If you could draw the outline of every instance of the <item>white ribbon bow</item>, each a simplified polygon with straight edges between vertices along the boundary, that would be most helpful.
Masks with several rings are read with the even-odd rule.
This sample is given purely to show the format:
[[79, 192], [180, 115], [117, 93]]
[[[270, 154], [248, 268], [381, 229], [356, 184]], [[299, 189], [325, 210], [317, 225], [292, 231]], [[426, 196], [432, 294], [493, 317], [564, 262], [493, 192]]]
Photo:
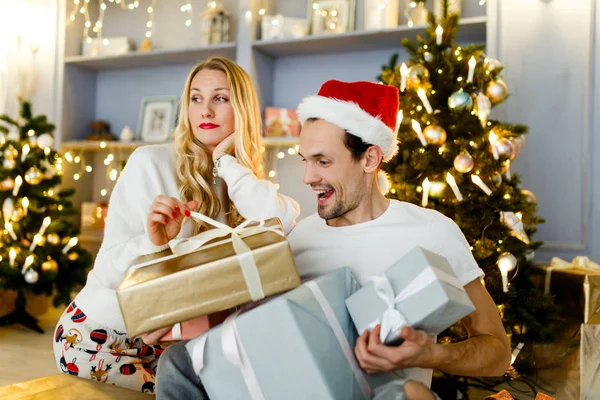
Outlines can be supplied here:
[[439, 279], [458, 289], [463, 289], [463, 285], [459, 282], [457, 278], [439, 269], [431, 266], [423, 270], [414, 280], [412, 280], [396, 297], [392, 286], [388, 279], [385, 275], [375, 276], [369, 277], [368, 280], [373, 282], [376, 293], [381, 300], [386, 304], [386, 310], [376, 319], [367, 326], [366, 330], [372, 331], [377, 325], [381, 324], [381, 328], [379, 338], [382, 344], [392, 332], [400, 333], [401, 329], [408, 324], [406, 317], [395, 306], [413, 295], [414, 295], [427, 286]]
[[[257, 266], [252, 251], [244, 242], [241, 238], [268, 231], [271, 231], [285, 237], [285, 234], [280, 227], [274, 226], [271, 227], [265, 226], [265, 221], [253, 218], [247, 220], [235, 228], [229, 226], [197, 212], [191, 212], [191, 216], [195, 219], [206, 223], [215, 227], [215, 229], [211, 229], [189, 238], [179, 239], [174, 239], [169, 242], [169, 246], [174, 254], [179, 255], [187, 254], [199, 249], [208, 242], [214, 239], [230, 235], [233, 247], [242, 270], [243, 275], [252, 300], [255, 301], [265, 298]], [[257, 226], [247, 226], [254, 222], [258, 222]]]
[[[252, 400], [265, 400], [258, 379], [245, 350], [235, 321], [239, 314], [254, 306], [250, 306], [230, 315], [224, 322], [221, 328], [221, 346], [224, 357], [231, 363], [240, 370], [243, 378]], [[310, 289], [321, 308], [348, 362], [365, 398], [370, 399], [372, 395], [371, 389], [354, 356], [353, 350], [350, 346], [341, 326], [335, 314], [326, 298], [316, 283], [311, 281], [305, 284]], [[208, 337], [208, 332], [185, 344], [191, 358], [194, 371], [199, 375], [204, 366], [204, 357], [206, 344]]]

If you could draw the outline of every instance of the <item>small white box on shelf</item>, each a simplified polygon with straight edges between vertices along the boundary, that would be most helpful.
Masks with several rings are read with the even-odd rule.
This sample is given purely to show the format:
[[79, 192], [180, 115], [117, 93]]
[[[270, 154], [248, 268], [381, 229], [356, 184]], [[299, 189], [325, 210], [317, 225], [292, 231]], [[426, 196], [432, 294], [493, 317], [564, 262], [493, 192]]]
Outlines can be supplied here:
[[264, 16], [261, 23], [262, 36], [262, 40], [269, 40], [291, 38], [300, 38], [306, 36], [307, 32], [308, 24], [306, 19], [299, 18], [285, 17], [281, 14]]
[[126, 37], [107, 37], [103, 38], [90, 38], [87, 40], [83, 40], [82, 45], [82, 56], [112, 56], [125, 54], [134, 49], [133, 42]]
[[365, 16], [365, 30], [376, 30], [396, 27], [399, 22], [399, 0], [364, 0]]

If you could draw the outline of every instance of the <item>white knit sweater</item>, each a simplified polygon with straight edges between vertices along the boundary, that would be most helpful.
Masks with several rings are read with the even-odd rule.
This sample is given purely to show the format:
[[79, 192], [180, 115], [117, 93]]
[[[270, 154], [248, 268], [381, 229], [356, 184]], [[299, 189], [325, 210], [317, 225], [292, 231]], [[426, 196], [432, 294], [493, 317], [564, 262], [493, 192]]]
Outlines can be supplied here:
[[[122, 332], [126, 331], [116, 294], [116, 289], [123, 279], [131, 263], [136, 257], [164, 250], [167, 246], [158, 247], [152, 244], [148, 236], [147, 227], [147, 216], [155, 197], [161, 194], [170, 197], [179, 197], [176, 173], [176, 152], [173, 144], [146, 146], [136, 149], [129, 159], [111, 195], [103, 242], [96, 259], [94, 267], [88, 275], [87, 283], [75, 299], [77, 305], [94, 323]], [[221, 158], [218, 174], [226, 183], [228, 195], [243, 218], [280, 218], [287, 233], [293, 228], [300, 211], [297, 203], [292, 199], [280, 194], [271, 182], [257, 179], [251, 171], [238, 163], [233, 156], [225, 156]], [[178, 238], [189, 237], [193, 230], [193, 221], [186, 219]]]

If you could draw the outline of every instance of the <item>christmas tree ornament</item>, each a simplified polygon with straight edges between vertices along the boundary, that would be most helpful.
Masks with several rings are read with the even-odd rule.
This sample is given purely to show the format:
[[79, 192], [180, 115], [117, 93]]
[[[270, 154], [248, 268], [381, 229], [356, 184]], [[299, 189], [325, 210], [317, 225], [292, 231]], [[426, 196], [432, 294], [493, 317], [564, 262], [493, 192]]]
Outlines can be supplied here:
[[508, 89], [504, 81], [499, 79], [489, 82], [486, 88], [485, 93], [492, 103], [492, 104], [496, 104], [500, 103], [504, 101], [508, 95]]
[[472, 157], [469, 153], [461, 153], [455, 157], [454, 162], [454, 168], [459, 172], [464, 173], [468, 173], [473, 169], [474, 165], [474, 161]]
[[42, 271], [47, 272], [55, 272], [58, 270], [58, 266], [57, 262], [49, 257], [48, 256], [49, 259], [43, 263], [42, 262], [41, 267]]
[[25, 281], [30, 284], [34, 284], [38, 282], [39, 278], [39, 273], [33, 269], [30, 268], [25, 272], [24, 277]]
[[517, 259], [512, 253], [508, 252], [504, 252], [504, 253], [500, 255], [497, 261], [498, 268], [499, 268], [501, 273], [503, 285], [503, 290], [505, 293], [508, 292], [508, 273], [516, 268], [517, 264]]
[[14, 169], [16, 165], [16, 160], [13, 158], [4, 158], [3, 161], [3, 168], [10, 170]]
[[492, 190], [484, 183], [480, 176], [473, 174], [471, 177], [472, 182], [480, 188], [489, 196], [492, 194]]
[[506, 211], [502, 212], [501, 210], [500, 215], [500, 221], [505, 225], [511, 230], [511, 235], [515, 237], [528, 245], [530, 242], [528, 236], [525, 231], [523, 224], [520, 218], [513, 212]]
[[475, 103], [475, 110], [476, 114], [480, 120], [482, 127], [485, 127], [488, 121], [489, 116], [491, 113], [492, 108], [492, 104], [488, 97], [483, 94], [484, 93], [480, 93], [476, 96]]
[[454, 92], [448, 99], [448, 106], [451, 110], [456, 111], [460, 111], [472, 108], [473, 100], [469, 94], [461, 89], [461, 90]]
[[469, 68], [468, 72], [467, 83], [471, 83], [473, 81], [474, 73], [477, 62], [477, 61], [474, 56], [471, 56], [468, 63]]
[[428, 63], [432, 63], [434, 60], [435, 59], [432, 53], [427, 51], [423, 53], [423, 59]]
[[70, 252], [67, 257], [68, 257], [69, 260], [74, 261], [78, 259], [79, 258], [79, 254], [75, 252]]
[[424, 129], [423, 134], [428, 143], [436, 145], [442, 145], [446, 142], [447, 138], [447, 134], [444, 128], [439, 125], [433, 124], [428, 126]]
[[54, 139], [52, 135], [47, 133], [44, 133], [37, 138], [37, 145], [41, 148], [49, 148], [53, 147], [54, 143]]
[[0, 190], [5, 191], [7, 191], [13, 189], [15, 181], [11, 178], [9, 177], [0, 182]]
[[412, 127], [415, 132], [421, 143], [423, 147], [427, 146], [427, 142], [421, 129], [419, 122], [413, 119], [412, 122]]
[[409, 69], [408, 68], [405, 63], [402, 63], [400, 69], [399, 69], [401, 76], [401, 80], [400, 91], [403, 92], [406, 90], [406, 86], [408, 74]]
[[40, 183], [44, 177], [44, 175], [38, 168], [34, 166], [29, 169], [25, 174], [25, 180], [28, 184], [32, 185], [36, 185]]
[[491, 72], [503, 67], [501, 63], [501, 62], [496, 59], [488, 58], [486, 58], [484, 62], [485, 69]]
[[500, 157], [510, 157], [512, 154], [513, 150], [511, 142], [508, 139], [504, 138], [500, 138], [496, 143], [496, 148]]
[[454, 177], [448, 172], [446, 175], [446, 181], [451, 188], [456, 198], [459, 202], [463, 201], [463, 198]]
[[429, 82], [430, 76], [429, 72], [427, 68], [421, 64], [415, 64], [409, 68], [407, 79], [407, 85], [409, 89], [415, 90], [428, 84]]
[[442, 42], [444, 30], [441, 25], [438, 25], [436, 29], [435, 28], [436, 39], [436, 43], [439, 47], [442, 43]]
[[535, 194], [529, 190], [523, 189], [522, 191], [521, 189], [521, 194], [525, 196], [527, 202], [529, 203], [533, 203], [533, 204], [537, 203], [537, 200]]
[[13, 210], [11, 218], [14, 222], [17, 222], [21, 220], [24, 216], [24, 209], [19, 207], [18, 207]]
[[60, 243], [60, 238], [58, 234], [54, 233], [51, 233], [47, 235], [47, 242], [52, 245], [59, 245]]
[[422, 201], [421, 203], [422, 207], [427, 207], [431, 185], [431, 184], [428, 178], [425, 178], [425, 179], [422, 184]]
[[35, 147], [37, 147], [37, 136], [29, 136], [28, 138], [29, 144], [32, 148]]
[[17, 196], [23, 181], [22, 177], [19, 175], [15, 178], [14, 185], [12, 192], [12, 194], [15, 198]]
[[418, 97], [420, 98], [423, 104], [423, 105], [429, 114], [430, 114], [434, 111], [433, 110], [429, 101], [426, 93], [424, 89], [420, 87], [417, 90]]
[[511, 159], [512, 159], [516, 158], [526, 143], [526, 138], [524, 135], [520, 135], [511, 139], [512, 148], [512, 152]]
[[30, 147], [29, 144], [25, 144], [22, 149], [21, 156], [21, 161], [22, 163], [26, 161], [25, 160], [30, 151]]
[[11, 159], [13, 159], [17, 157], [18, 156], [18, 152], [16, 148], [14, 146], [10, 145], [3, 151], [4, 158]]

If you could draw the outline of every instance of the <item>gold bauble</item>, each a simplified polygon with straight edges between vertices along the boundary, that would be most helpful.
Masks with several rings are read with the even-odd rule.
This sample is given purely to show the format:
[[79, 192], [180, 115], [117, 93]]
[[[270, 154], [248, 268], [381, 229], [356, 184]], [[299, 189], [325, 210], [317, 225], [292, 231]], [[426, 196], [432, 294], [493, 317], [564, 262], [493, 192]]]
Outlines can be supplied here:
[[69, 253], [67, 257], [68, 257], [69, 260], [74, 261], [78, 259], [79, 258], [79, 254], [75, 252], [70, 252], [72, 253]]
[[11, 218], [13, 222], [14, 221], [17, 222], [21, 220], [24, 215], [24, 211], [22, 208], [18, 207], [13, 210]]
[[502, 175], [500, 174], [496, 174], [492, 176], [492, 182], [496, 187], [501, 185], [502, 183]]
[[42, 180], [44, 176], [42, 172], [36, 167], [32, 167], [25, 173], [24, 177], [26, 182], [31, 185], [35, 185], [39, 184]]
[[3, 152], [4, 158], [11, 159], [13, 159], [17, 157], [19, 153], [15, 147], [11, 145], [9, 145]]
[[526, 201], [530, 203], [537, 203], [537, 200], [535, 194], [529, 190], [523, 189], [522, 191], [521, 189], [521, 194], [525, 196], [526, 197]]
[[0, 187], [2, 191], [5, 191], [12, 190], [14, 186], [14, 181], [13, 179], [9, 177], [0, 182]]
[[430, 75], [427, 68], [420, 64], [416, 64], [409, 69], [407, 80], [407, 84], [408, 88], [415, 90], [423, 86], [429, 82]]
[[424, 129], [423, 134], [428, 142], [435, 145], [442, 145], [446, 142], [447, 134], [444, 128], [438, 125], [433, 124], [428, 126]]
[[488, 58], [484, 63], [485, 68], [490, 72], [498, 69], [499, 68], [503, 67], [503, 66], [499, 60], [495, 59]]
[[51, 233], [47, 235], [47, 239], [48, 243], [52, 245], [56, 245], [60, 244], [60, 238], [58, 234], [55, 233]]
[[41, 264], [41, 267], [42, 271], [47, 272], [56, 272], [58, 269], [58, 265], [56, 261], [52, 259], [50, 259]]
[[471, 171], [473, 169], [474, 165], [474, 161], [471, 155], [467, 153], [462, 153], [458, 155], [457, 155], [454, 160], [454, 168], [459, 172], [463, 173], [467, 173]]
[[506, 98], [508, 94], [508, 90], [506, 85], [504, 81], [499, 79], [489, 82], [486, 88], [485, 94], [493, 104], [497, 104], [503, 102]]
[[13, 158], [4, 158], [3, 163], [3, 168], [10, 170], [14, 169], [16, 165], [16, 160]]

